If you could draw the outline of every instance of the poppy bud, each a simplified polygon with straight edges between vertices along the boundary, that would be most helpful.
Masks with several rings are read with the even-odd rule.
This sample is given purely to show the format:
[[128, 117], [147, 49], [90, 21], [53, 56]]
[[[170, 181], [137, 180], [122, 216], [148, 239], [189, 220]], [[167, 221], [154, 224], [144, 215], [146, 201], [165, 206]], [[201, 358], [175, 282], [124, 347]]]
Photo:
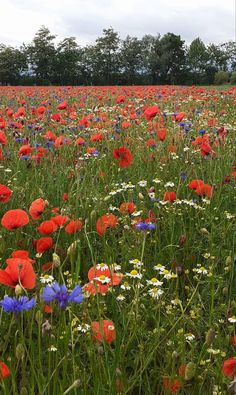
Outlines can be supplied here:
[[224, 287], [222, 291], [223, 295], [227, 295], [228, 293], [228, 287]]
[[28, 395], [28, 391], [26, 387], [22, 387], [20, 391], [20, 395]]
[[226, 260], [225, 261], [225, 265], [227, 266], [231, 266], [232, 262], [232, 260], [231, 256], [227, 256]]
[[185, 380], [188, 381], [192, 379], [193, 378], [194, 378], [196, 371], [196, 367], [195, 363], [191, 362], [190, 362], [186, 365], [185, 372]]
[[76, 251], [77, 247], [79, 243], [79, 240], [74, 241], [68, 248], [67, 251], [67, 255], [69, 256], [74, 255], [74, 254]]
[[68, 394], [71, 390], [75, 388], [79, 388], [81, 385], [81, 381], [82, 380], [78, 379], [74, 381], [71, 386], [67, 388], [65, 392], [63, 393], [64, 395]]
[[42, 336], [43, 336], [47, 333], [49, 333], [50, 335], [52, 328], [52, 327], [48, 320], [46, 320], [42, 325]]
[[104, 354], [104, 350], [103, 346], [99, 346], [97, 349], [97, 351], [99, 355], [103, 355]]
[[149, 188], [149, 193], [154, 193], [155, 191], [155, 186], [154, 188], [153, 186]]
[[206, 337], [206, 341], [207, 345], [211, 345], [213, 342], [216, 336], [216, 332], [213, 330], [211, 329], [207, 332]]
[[42, 323], [42, 318], [43, 316], [41, 311], [39, 310], [38, 310], [35, 315], [35, 319], [38, 325], [41, 325]]
[[54, 252], [52, 255], [53, 260], [53, 264], [57, 267], [60, 266], [61, 262], [59, 255]]
[[177, 351], [173, 351], [172, 355], [172, 359], [174, 359], [174, 360], [178, 359], [179, 355]]
[[179, 239], [179, 246], [182, 247], [185, 243], [187, 239], [187, 236], [185, 235], [181, 235]]
[[142, 193], [139, 193], [138, 196], [140, 200], [144, 200], [144, 197]]
[[90, 219], [92, 220], [96, 218], [96, 211], [94, 210], [92, 210], [90, 214]]
[[201, 228], [199, 232], [203, 235], [209, 235], [209, 233], [207, 229], [205, 228]]
[[24, 347], [20, 342], [16, 347], [15, 353], [17, 360], [22, 360], [24, 359], [25, 353]]
[[20, 296], [21, 295], [23, 290], [21, 286], [18, 284], [17, 284], [15, 288], [15, 292], [16, 296]]

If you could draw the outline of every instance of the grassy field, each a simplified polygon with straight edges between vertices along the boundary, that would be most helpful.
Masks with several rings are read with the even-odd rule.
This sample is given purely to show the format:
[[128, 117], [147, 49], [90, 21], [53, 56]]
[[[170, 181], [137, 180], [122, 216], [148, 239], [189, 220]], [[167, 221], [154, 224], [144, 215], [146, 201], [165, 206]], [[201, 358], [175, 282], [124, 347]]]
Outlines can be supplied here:
[[227, 394], [236, 372], [235, 345], [236, 300], [235, 251], [235, 198], [236, 162], [235, 138], [236, 122], [235, 113], [236, 89], [232, 87], [196, 87], [151, 86], [147, 87], [0, 87], [0, 257], [1, 261], [0, 280], [1, 303], [0, 376], [0, 394], [33, 395], [81, 394], [86, 395], [125, 394], [134, 395], [197, 394], [205, 395]]

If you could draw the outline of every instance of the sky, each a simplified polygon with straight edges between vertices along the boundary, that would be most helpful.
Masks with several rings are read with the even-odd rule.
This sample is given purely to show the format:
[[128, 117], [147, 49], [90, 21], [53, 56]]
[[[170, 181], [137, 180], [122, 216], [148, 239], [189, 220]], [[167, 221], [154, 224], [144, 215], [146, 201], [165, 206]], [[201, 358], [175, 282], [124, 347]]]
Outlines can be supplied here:
[[124, 38], [129, 35], [141, 38], [145, 34], [155, 35], [159, 33], [162, 35], [168, 32], [179, 34], [189, 45], [194, 38], [199, 37], [206, 43], [221, 43], [232, 40], [236, 42], [236, 0], [0, 0], [0, 13], [1, 17], [0, 28], [0, 42], [7, 45], [18, 46], [31, 42], [35, 34], [42, 25], [48, 27], [51, 32], [57, 36], [56, 41], [72, 36], [76, 37], [78, 44], [82, 46], [94, 43], [97, 37], [102, 35], [102, 29], [111, 27], [118, 32], [120, 37]]

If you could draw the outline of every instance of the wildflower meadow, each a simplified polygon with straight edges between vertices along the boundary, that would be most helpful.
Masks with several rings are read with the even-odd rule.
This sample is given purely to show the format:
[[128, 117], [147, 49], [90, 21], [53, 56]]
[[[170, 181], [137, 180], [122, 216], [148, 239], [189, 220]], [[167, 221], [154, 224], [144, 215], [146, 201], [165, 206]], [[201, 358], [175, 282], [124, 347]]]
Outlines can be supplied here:
[[0, 328], [0, 394], [27, 395], [166, 395], [170, 394], [201, 395], [236, 394], [236, 278], [234, 268], [235, 257], [236, 179], [236, 87], [216, 88], [170, 86], [12, 87], [0, 87]]

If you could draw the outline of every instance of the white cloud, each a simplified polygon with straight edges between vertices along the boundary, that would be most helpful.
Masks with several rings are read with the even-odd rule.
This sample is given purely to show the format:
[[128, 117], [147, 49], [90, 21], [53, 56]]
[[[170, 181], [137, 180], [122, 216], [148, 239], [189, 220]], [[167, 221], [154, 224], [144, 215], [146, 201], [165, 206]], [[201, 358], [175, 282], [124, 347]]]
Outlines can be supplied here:
[[58, 36], [58, 40], [70, 36], [75, 36], [81, 45], [94, 42], [97, 37], [102, 34], [102, 29], [111, 26], [118, 32], [122, 38], [128, 34], [141, 37], [145, 34], [153, 34], [171, 32], [179, 34], [188, 42], [199, 36], [207, 43], [212, 42], [218, 43], [236, 39], [235, 34], [235, 0], [229, 0], [124, 0], [5, 0], [1, 0], [1, 7], [0, 42], [18, 46], [23, 42], [27, 43], [31, 41], [37, 30], [43, 25], [47, 26], [51, 32]]

